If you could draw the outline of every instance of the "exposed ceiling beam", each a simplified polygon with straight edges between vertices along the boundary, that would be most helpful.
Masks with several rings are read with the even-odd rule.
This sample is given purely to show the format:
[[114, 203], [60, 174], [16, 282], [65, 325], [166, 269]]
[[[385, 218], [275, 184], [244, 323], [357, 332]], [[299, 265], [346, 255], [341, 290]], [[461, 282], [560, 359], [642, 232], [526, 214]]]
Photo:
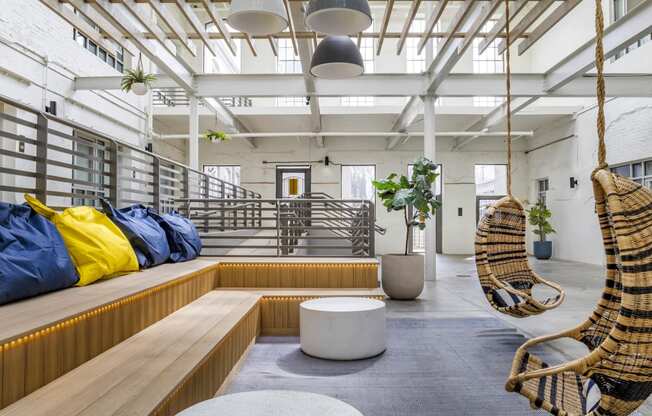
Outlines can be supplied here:
[[124, 34], [114, 28], [112, 24], [103, 16], [99, 14], [96, 10], [82, 0], [69, 0], [69, 3], [80, 13], [95, 24], [99, 29], [116, 42], [133, 56], [138, 56], [138, 49], [133, 46], [130, 42], [128, 42]]
[[[295, 37], [298, 39], [304, 38], [315, 39], [323, 39], [328, 35], [309, 31], [301, 31], [295, 30]], [[244, 39], [248, 37], [255, 40], [262, 39], [266, 39], [267, 35], [257, 35], [249, 36], [248, 34], [240, 32], [231, 32], [231, 39]], [[355, 36], [368, 39], [378, 39], [380, 36], [380, 32], [360, 32]], [[428, 38], [433, 39], [444, 38], [450, 36], [450, 32], [437, 31], [430, 34]], [[385, 33], [385, 39], [400, 39], [403, 32], [391, 32], [389, 31]], [[221, 33], [215, 32], [208, 32], [207, 34], [210, 40], [221, 40], [225, 38]], [[289, 32], [280, 32], [273, 35], [277, 38], [284, 39], [292, 39], [291, 33]], [[422, 38], [423, 32], [409, 32], [405, 34], [405, 38]], [[197, 33], [190, 31], [187, 32], [189, 39], [195, 40], [200, 38]], [[475, 37], [482, 38], [486, 38], [491, 36], [491, 32], [479, 32]], [[467, 34], [463, 32], [457, 32], [451, 36], [461, 38], [467, 37]], [[526, 39], [531, 35], [528, 31], [517, 38], [522, 39]], [[506, 33], [502, 32], [496, 35], [496, 38], [505, 39]], [[171, 39], [176, 39], [176, 36], [170, 32], [166, 32], [167, 37]], [[153, 34], [145, 32], [144, 35], [151, 38]]]
[[183, 27], [177, 20], [173, 13], [159, 0], [148, 0], [148, 3], [165, 24], [169, 27], [179, 44], [181, 44], [187, 52], [189, 52], [192, 56], [196, 56], [196, 52], [190, 45], [190, 41], [188, 35]]
[[[483, 131], [490, 132], [488, 130], [506, 120], [506, 112], [507, 104], [505, 102], [498, 106], [478, 121], [467, 128], [467, 131]], [[512, 99], [511, 106], [512, 115], [516, 114], [537, 100], [537, 97], [518, 97]], [[456, 136], [456, 142], [451, 151], [457, 151], [474, 141], [482, 135], [474, 135], [468, 136], [460, 135]]]
[[[390, 97], [401, 97], [425, 95], [423, 75], [417, 74], [366, 74], [351, 80], [339, 80], [313, 79], [315, 91], [311, 93], [306, 90], [305, 77], [301, 74], [201, 74], [194, 77], [197, 89], [196, 95], [200, 97], [294, 97], [301, 96], [324, 97], [361, 96]], [[512, 96], [517, 97], [595, 97], [595, 76], [590, 74], [583, 75], [554, 90], [546, 91], [545, 86], [546, 74], [528, 74], [512, 74]], [[506, 96], [504, 74], [475, 74], [451, 73], [436, 90], [439, 97]], [[652, 97], [652, 74], [606, 74], [607, 81], [606, 90], [609, 97]], [[99, 77], [76, 77], [75, 90], [120, 90], [121, 76]], [[172, 88], [177, 86], [176, 81], [166, 74], [159, 74], [153, 84], [153, 88]], [[410, 125], [402, 121], [400, 125]], [[405, 114], [413, 113], [407, 110]]]
[[[547, 9], [555, 3], [555, 0], [542, 0], [536, 4], [510, 32], [510, 45], [514, 44], [516, 39], [521, 35], [543, 15]], [[498, 54], [502, 54], [505, 50], [507, 44], [506, 40], [502, 40], [497, 47]]]
[[[108, 41], [102, 35], [96, 28], [92, 27], [89, 23], [58, 0], [40, 0], [42, 4], [43, 4], [62, 18], [73, 27], [98, 45], [107, 50], [110, 50], [115, 47]], [[122, 40], [126, 44], [127, 40], [123, 38], [125, 37], [115, 36], [123, 39]]]
[[[267, 138], [290, 137], [314, 137], [318, 136], [335, 137], [377, 137], [396, 136], [400, 140], [409, 137], [422, 137], [424, 132], [402, 132], [362, 131], [340, 131], [315, 133], [303, 131], [293, 131], [291, 132], [260, 132], [240, 133], [228, 134], [233, 138], [243, 138], [250, 137]], [[473, 136], [484, 137], [499, 137], [508, 134], [504, 131], [487, 132], [485, 131], [439, 131], [434, 134], [443, 137], [452, 137], [460, 135], [469, 137]], [[189, 134], [170, 134], [168, 135], [162, 134], [158, 136], [162, 139], [187, 139]], [[514, 136], [530, 137], [534, 135], [533, 131], [529, 130], [527, 131], [516, 131], [512, 132]]]
[[[604, 34], [604, 45], [605, 59], [610, 58], [634, 42], [652, 33], [652, 0], [645, 0], [627, 14], [606, 28]], [[546, 73], [544, 89], [548, 91], [554, 91], [565, 85], [572, 80], [583, 75], [595, 66], [595, 58], [594, 54], [595, 44], [595, 37], [584, 44], [556, 65]], [[645, 88], [646, 86], [644, 82], [640, 87]]]
[[422, 52], [437, 24], [440, 19], [449, 0], [440, 0], [435, 7], [428, 18], [426, 25], [417, 49], [419, 54]]
[[400, 36], [399, 40], [397, 44], [397, 55], [400, 55], [405, 44], [406, 39], [413, 22], [417, 14], [422, 1], [423, 0], [413, 0], [405, 22], [402, 30]]
[[250, 49], [253, 56], [257, 58], [258, 54], [254, 44], [253, 41], [252, 37], [248, 34], [244, 33], [244, 38], [247, 44]]
[[278, 57], [278, 43], [277, 39], [270, 35], [269, 37], [268, 35], [268, 40], [273, 53], [275, 57]]
[[378, 39], [376, 55], [379, 56], [381, 53], [383, 44], [385, 39], [385, 35], [387, 31], [393, 9], [394, 4], [394, 0], [389, 0], [386, 5], [384, 14], [383, 19], [381, 25], [380, 35]]
[[228, 28], [224, 23], [219, 13], [215, 7], [213, 3], [208, 0], [201, 0], [202, 3], [206, 12], [215, 26], [219, 32], [223, 37], [228, 47], [234, 56], [238, 55], [237, 54], [236, 46], [231, 36], [231, 34]]
[[[409, 127], [416, 119], [419, 114], [422, 113], [423, 105], [419, 96], [413, 96], [404, 107], [392, 127], [392, 132], [406, 132]], [[386, 150], [392, 150], [398, 145], [401, 140], [399, 136], [388, 138]]]
[[520, 56], [542, 37], [554, 26], [573, 10], [582, 0], [567, 0], [560, 5], [549, 15], [531, 32], [530, 36], [519, 44], [518, 53]]
[[288, 17], [288, 29], [291, 37], [294, 54], [295, 56], [299, 54], [297, 40], [295, 32], [295, 27], [292, 10], [290, 5], [289, 0], [284, 0], [285, 9]]
[[[155, 35], [156, 39], [162, 47], [166, 49], [171, 56], [176, 56], [176, 49], [172, 43], [172, 42], [167, 39], [163, 32], [153, 20], [151, 16], [143, 11], [142, 8], [147, 6], [139, 4], [134, 0], [123, 0], [122, 4], [130, 13], [136, 19], [148, 30]], [[195, 72], [191, 64], [184, 59], [180, 59], [177, 55], [177, 59], [190, 73]]]
[[198, 35], [203, 43], [213, 56], [217, 56], [217, 51], [214, 46], [211, 42], [204, 27], [204, 23], [201, 22], [193, 9], [193, 7], [184, 0], [176, 0], [176, 3], [179, 9], [185, 18], [187, 20]]
[[[478, 49], [478, 53], [482, 54], [491, 43], [505, 30], [507, 22], [506, 19], [506, 14], [503, 14], [500, 19], [496, 22], [490, 31], [488, 36], [483, 39], [479, 44]], [[510, 7], [510, 24], [524, 7], [528, 4], [528, 0], [516, 0]]]
[[[107, 0], [95, 0], [95, 3], [89, 3], [118, 29], [124, 33], [129, 35], [132, 41], [144, 55], [145, 55], [161, 70], [177, 82], [178, 86], [190, 93], [194, 91], [193, 80], [193, 74], [180, 64], [176, 57], [170, 54], [167, 50], [156, 47], [152, 40], [146, 39], [141, 34], [138, 29], [124, 13], [118, 4], [114, 4]], [[70, 0], [73, 1], [82, 1], [80, 0]]]

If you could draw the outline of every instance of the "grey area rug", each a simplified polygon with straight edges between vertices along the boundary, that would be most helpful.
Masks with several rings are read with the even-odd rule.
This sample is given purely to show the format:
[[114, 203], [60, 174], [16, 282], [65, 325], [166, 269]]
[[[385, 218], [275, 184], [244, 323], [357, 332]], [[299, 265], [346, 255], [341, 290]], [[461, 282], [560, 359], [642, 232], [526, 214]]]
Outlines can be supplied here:
[[[505, 392], [504, 387], [515, 350], [526, 340], [512, 328], [494, 318], [476, 319], [442, 319], [430, 320], [392, 319], [387, 322], [388, 349], [383, 355], [367, 360], [341, 362], [322, 360], [306, 356], [299, 350], [299, 339], [295, 337], [261, 337], [252, 349], [241, 370], [230, 385], [228, 393], [269, 389], [296, 390], [323, 394], [343, 400], [360, 410], [365, 416], [478, 415], [532, 415], [544, 413], [531, 410], [526, 399], [517, 394]], [[563, 361], [560, 354], [553, 350], [536, 350], [532, 350], [552, 364]]]

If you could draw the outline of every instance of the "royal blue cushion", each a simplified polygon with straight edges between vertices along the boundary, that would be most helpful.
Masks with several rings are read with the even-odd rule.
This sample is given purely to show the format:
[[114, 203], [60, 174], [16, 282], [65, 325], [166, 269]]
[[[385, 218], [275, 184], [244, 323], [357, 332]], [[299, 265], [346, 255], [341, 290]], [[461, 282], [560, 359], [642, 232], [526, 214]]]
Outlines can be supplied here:
[[0, 304], [6, 303], [75, 285], [79, 279], [74, 265], [61, 236], [53, 224], [44, 217], [36, 213], [27, 205], [17, 205], [0, 202]]
[[147, 208], [141, 205], [137, 205], [117, 210], [112, 207], [106, 200], [101, 200], [104, 212], [122, 231], [128, 239], [136, 254], [140, 268], [144, 268], [151, 267], [166, 262], [170, 256], [170, 250], [166, 235], [166, 233], [154, 218], [150, 216]]
[[149, 214], [154, 218], [165, 231], [170, 249], [170, 261], [175, 262], [181, 262], [191, 260], [197, 257], [201, 253], [202, 243], [197, 230], [193, 223], [188, 219], [175, 212], [161, 215], [155, 213], [149, 209]]

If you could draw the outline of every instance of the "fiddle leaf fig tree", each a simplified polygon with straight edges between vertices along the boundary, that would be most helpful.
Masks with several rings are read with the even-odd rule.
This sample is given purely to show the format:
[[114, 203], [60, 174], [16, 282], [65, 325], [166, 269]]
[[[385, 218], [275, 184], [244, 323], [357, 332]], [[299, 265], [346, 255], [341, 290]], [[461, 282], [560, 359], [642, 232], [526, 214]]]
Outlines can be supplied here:
[[439, 175], [436, 171], [437, 165], [425, 157], [421, 157], [414, 163], [411, 177], [392, 173], [385, 179], [372, 182], [387, 211], [403, 211], [406, 229], [405, 246], [404, 254], [408, 256], [408, 247], [410, 234], [412, 227], [417, 227], [422, 230], [426, 228], [426, 223], [440, 206], [433, 191], [433, 185]]
[[529, 223], [536, 228], [532, 231], [539, 237], [540, 241], [546, 241], [546, 236], [556, 232], [549, 221], [552, 215], [551, 211], [547, 208], [543, 202], [540, 201], [531, 208], [531, 209], [527, 211], [529, 215]]

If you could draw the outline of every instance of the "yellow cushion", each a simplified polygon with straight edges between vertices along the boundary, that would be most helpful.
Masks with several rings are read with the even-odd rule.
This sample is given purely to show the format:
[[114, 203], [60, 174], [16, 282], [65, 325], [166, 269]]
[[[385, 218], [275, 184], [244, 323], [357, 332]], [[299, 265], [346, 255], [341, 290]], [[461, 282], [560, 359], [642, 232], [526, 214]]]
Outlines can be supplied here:
[[128, 240], [121, 230], [105, 215], [92, 207], [82, 206], [65, 209], [62, 213], [58, 213], [29, 195], [25, 195], [26, 201], [33, 209], [53, 222], [62, 237], [79, 274], [78, 286], [83, 286], [103, 278], [108, 278], [134, 271], [138, 271], [139, 267], [136, 255]]

